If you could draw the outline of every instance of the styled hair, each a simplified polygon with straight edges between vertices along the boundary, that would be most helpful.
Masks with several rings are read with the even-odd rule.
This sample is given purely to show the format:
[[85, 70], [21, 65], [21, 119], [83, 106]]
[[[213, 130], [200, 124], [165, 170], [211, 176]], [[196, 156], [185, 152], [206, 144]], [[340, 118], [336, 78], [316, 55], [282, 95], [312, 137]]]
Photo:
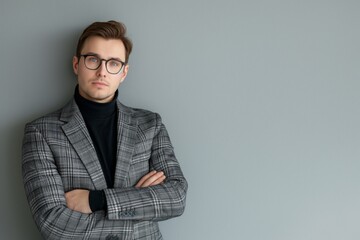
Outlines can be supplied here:
[[81, 52], [86, 39], [92, 36], [97, 36], [101, 37], [105, 39], [117, 39], [121, 40], [125, 47], [125, 62], [128, 63], [129, 56], [132, 50], [132, 43], [130, 39], [126, 35], [126, 27], [123, 23], [111, 20], [107, 22], [95, 22], [88, 26], [83, 32], [80, 37], [78, 41], [76, 52], [76, 56], [80, 59]]

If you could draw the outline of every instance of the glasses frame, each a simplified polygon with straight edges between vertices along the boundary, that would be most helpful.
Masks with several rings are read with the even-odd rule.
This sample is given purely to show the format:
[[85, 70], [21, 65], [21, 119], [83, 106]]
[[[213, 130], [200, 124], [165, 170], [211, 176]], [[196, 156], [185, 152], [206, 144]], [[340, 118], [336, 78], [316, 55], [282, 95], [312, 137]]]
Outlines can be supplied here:
[[[95, 70], [99, 69], [102, 64], [103, 61], [105, 61], [105, 67], [108, 73], [111, 74], [115, 75], [122, 71], [122, 70], [127, 63], [120, 60], [111, 58], [112, 59], [105, 59], [101, 58], [95, 54], [81, 54], [79, 58], [84, 57], [84, 64], [87, 69], [91, 70]], [[96, 68], [89, 68], [86, 64], [86, 58], [88, 57], [90, 56], [94, 57], [99, 58], [100, 62], [99, 66]], [[116, 61], [121, 63], [122, 65], [122, 66], [118, 72], [114, 73], [110, 72], [108, 69], [107, 63], [110, 61]]]

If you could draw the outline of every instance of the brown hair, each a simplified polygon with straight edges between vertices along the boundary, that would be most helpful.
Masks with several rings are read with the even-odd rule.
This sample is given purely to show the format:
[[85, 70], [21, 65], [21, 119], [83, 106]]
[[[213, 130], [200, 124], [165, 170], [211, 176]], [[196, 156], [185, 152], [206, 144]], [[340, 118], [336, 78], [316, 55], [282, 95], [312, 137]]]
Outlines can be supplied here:
[[95, 22], [88, 26], [83, 32], [78, 41], [78, 43], [76, 51], [76, 55], [79, 59], [80, 57], [82, 48], [86, 39], [92, 36], [99, 36], [106, 39], [118, 39], [122, 41], [125, 47], [125, 61], [127, 64], [132, 48], [132, 43], [130, 39], [126, 36], [126, 27], [123, 23], [111, 20], [112, 21], [104, 22]]

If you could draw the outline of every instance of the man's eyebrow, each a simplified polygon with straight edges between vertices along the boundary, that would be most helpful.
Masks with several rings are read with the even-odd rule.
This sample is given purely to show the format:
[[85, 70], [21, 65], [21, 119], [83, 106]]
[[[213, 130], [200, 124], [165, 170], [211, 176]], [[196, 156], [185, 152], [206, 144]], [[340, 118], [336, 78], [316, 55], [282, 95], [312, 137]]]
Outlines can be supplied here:
[[[101, 58], [99, 54], [93, 52], [89, 52], [81, 55], [88, 55], [95, 56], [99, 58]], [[108, 59], [114, 60], [121, 61], [119, 62], [124, 62], [124, 61], [117, 57], [112, 57]]]
[[100, 57], [99, 54], [92, 52], [87, 52], [89, 53], [85, 53], [81, 55], [89, 55], [93, 56]]

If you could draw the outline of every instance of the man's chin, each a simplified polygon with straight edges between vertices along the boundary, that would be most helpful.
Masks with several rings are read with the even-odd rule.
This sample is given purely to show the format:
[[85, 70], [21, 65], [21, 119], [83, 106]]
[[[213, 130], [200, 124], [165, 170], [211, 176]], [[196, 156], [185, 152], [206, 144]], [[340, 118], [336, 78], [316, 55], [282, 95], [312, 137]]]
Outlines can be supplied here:
[[106, 103], [112, 101], [114, 97], [114, 93], [113, 95], [102, 95], [98, 96], [100, 95], [94, 96], [92, 97], [92, 101], [100, 103]]

